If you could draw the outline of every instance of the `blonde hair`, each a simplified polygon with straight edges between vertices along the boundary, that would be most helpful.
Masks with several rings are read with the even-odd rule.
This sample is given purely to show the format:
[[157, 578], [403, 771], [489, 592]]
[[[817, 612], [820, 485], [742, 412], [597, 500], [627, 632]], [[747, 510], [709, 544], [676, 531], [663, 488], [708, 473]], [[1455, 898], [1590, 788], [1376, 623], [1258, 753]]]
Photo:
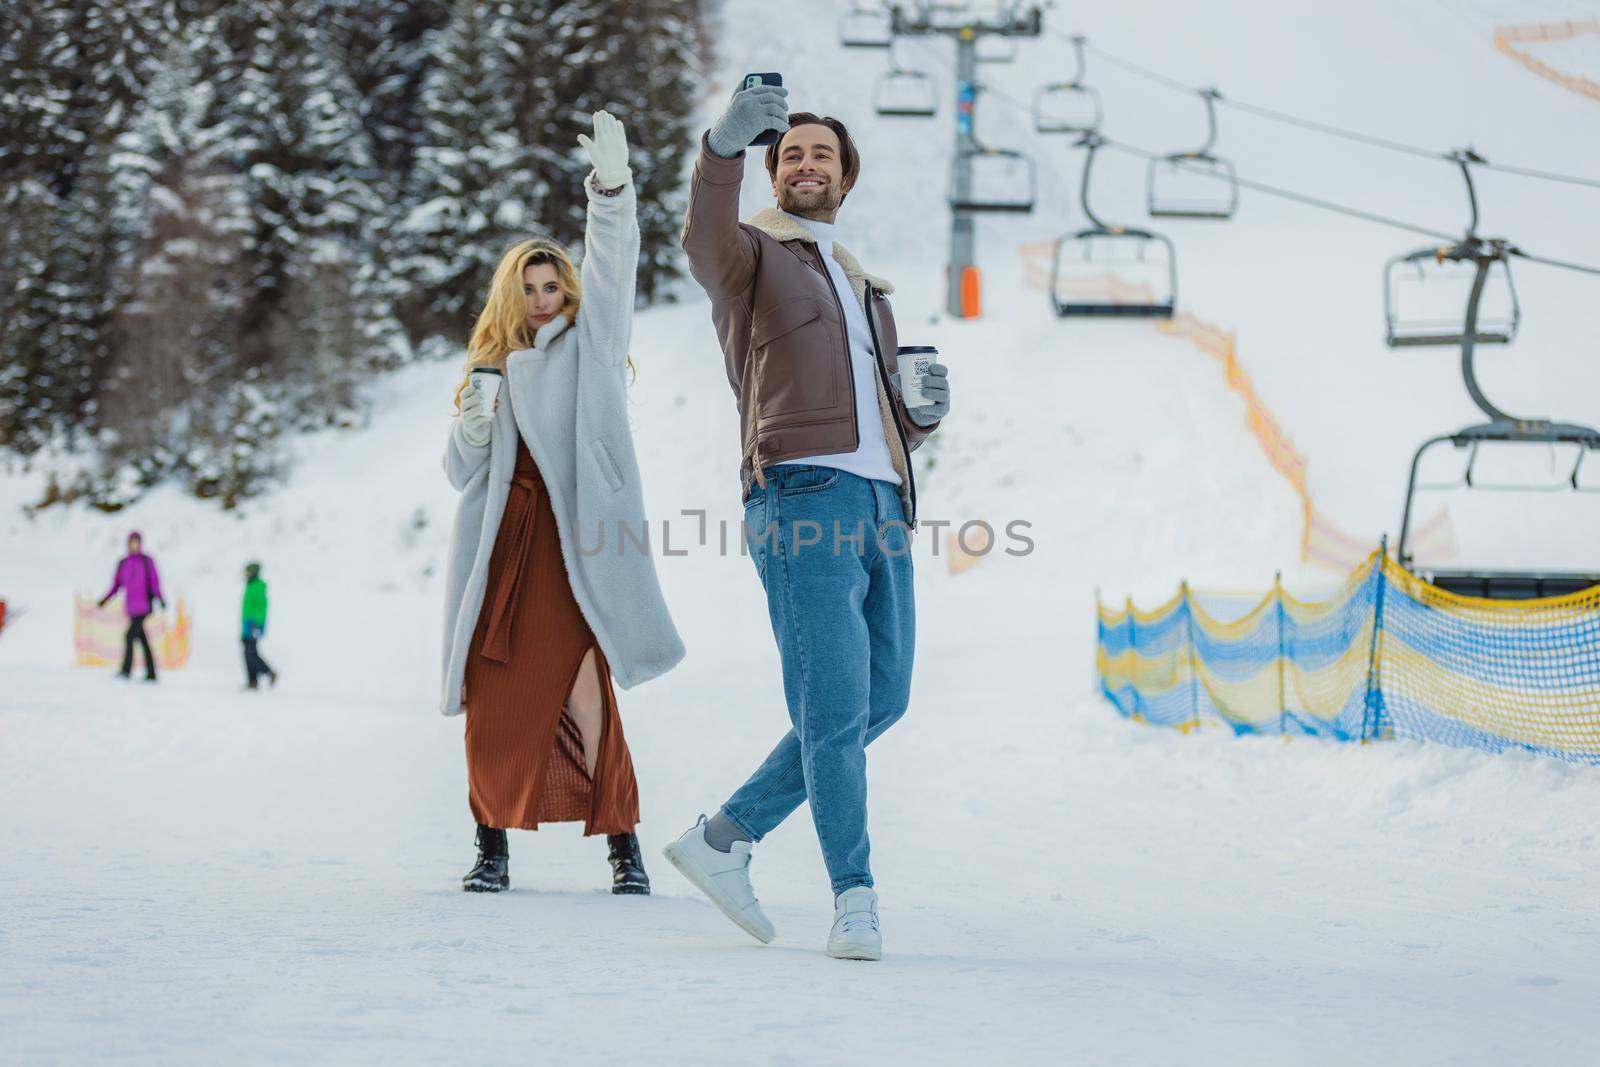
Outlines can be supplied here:
[[578, 272], [565, 248], [549, 238], [537, 237], [519, 242], [506, 252], [495, 270], [485, 305], [477, 317], [468, 345], [468, 355], [461, 384], [456, 391], [456, 407], [459, 412], [460, 396], [468, 382], [471, 371], [481, 367], [492, 367], [504, 371], [508, 354], [531, 346], [534, 340], [526, 326], [526, 300], [523, 290], [523, 277], [526, 267], [547, 264], [554, 268], [565, 299], [560, 313], [571, 322], [575, 319], [581, 298], [581, 285]]
[[[504, 371], [509, 354], [532, 346], [534, 339], [526, 324], [526, 300], [523, 290], [523, 274], [529, 266], [548, 265], [554, 268], [565, 299], [559, 313], [571, 324], [576, 318], [582, 294], [579, 272], [565, 248], [550, 238], [536, 237], [519, 242], [506, 252], [495, 270], [486, 302], [475, 323], [468, 345], [468, 356], [463, 371], [463, 379], [455, 394], [456, 411], [460, 411], [460, 397], [473, 370], [482, 367], [492, 367]], [[634, 370], [631, 357], [627, 360], [630, 373]]]

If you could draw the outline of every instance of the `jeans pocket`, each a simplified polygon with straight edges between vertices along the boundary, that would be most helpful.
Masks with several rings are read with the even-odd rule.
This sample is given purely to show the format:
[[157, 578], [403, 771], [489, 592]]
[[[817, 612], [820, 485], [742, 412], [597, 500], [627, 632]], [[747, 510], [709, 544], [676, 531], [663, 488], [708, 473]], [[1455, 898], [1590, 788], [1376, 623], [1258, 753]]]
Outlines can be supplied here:
[[745, 504], [742, 526], [745, 544], [755, 566], [759, 577], [763, 582], [768, 550], [776, 538], [776, 529], [768, 526], [768, 511], [765, 494], [757, 488]]
[[779, 476], [781, 480], [776, 494], [781, 497], [787, 497], [826, 490], [838, 483], [841, 473], [838, 468], [810, 465], [790, 467]]

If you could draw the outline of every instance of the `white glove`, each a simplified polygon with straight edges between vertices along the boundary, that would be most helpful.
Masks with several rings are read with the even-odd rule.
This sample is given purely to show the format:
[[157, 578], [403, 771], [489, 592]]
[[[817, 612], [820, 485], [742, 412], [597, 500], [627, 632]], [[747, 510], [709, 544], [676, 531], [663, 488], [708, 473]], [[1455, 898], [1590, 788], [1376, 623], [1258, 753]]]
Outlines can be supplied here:
[[476, 447], [482, 447], [490, 443], [491, 417], [484, 409], [481, 396], [469, 381], [460, 395], [460, 418], [462, 435], [469, 445]]
[[608, 112], [601, 110], [593, 114], [594, 139], [581, 134], [577, 138], [590, 157], [598, 184], [605, 189], [617, 189], [627, 184], [631, 176], [627, 141], [623, 124]]

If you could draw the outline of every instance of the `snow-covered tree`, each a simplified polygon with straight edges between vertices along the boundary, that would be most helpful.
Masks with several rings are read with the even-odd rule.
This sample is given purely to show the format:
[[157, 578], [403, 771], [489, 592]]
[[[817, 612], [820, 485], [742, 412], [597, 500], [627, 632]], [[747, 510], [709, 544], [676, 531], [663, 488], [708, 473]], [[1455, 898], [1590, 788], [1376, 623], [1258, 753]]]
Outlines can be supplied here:
[[641, 231], [640, 296], [647, 300], [676, 272], [677, 240], [685, 204], [681, 191], [686, 155], [695, 149], [695, 132], [690, 126], [707, 46], [703, 0], [593, 0], [580, 4], [541, 0], [517, 27], [527, 61], [515, 86], [520, 135], [531, 150], [536, 173], [548, 190], [540, 221], [558, 239], [574, 244], [582, 239], [586, 200], [580, 184], [590, 165], [575, 138], [587, 128], [593, 112], [605, 107], [625, 123], [632, 152], [631, 161], [638, 194]]
[[236, 341], [245, 366], [269, 366], [274, 359], [274, 341], [287, 336], [280, 322], [296, 280], [309, 280], [318, 243], [328, 239], [361, 243], [364, 221], [380, 217], [384, 204], [373, 185], [375, 172], [370, 142], [361, 120], [363, 104], [340, 67], [334, 47], [318, 28], [313, 0], [238, 0], [222, 12], [220, 26], [233, 51], [218, 71], [213, 113], [211, 162], [229, 165], [243, 177], [243, 194], [250, 226], [243, 236], [238, 271], [244, 284]]
[[125, 295], [118, 308], [118, 354], [101, 396], [101, 420], [108, 466], [129, 465], [137, 471], [136, 486], [146, 486], [184, 468], [204, 412], [214, 407], [238, 374], [234, 333], [242, 286], [236, 267], [247, 223], [242, 177], [215, 156], [214, 131], [206, 127], [214, 91], [203, 75], [199, 58], [187, 44], [174, 45], [117, 147], [114, 215], [121, 230], [138, 234], [126, 272]]
[[547, 233], [576, 247], [583, 227], [586, 160], [574, 141], [594, 110], [606, 106], [629, 124], [644, 236], [640, 292], [648, 300], [676, 263], [683, 165], [695, 133], [686, 126], [705, 42], [700, 0], [0, 0], [0, 277], [0, 445], [64, 473], [54, 500], [86, 495], [114, 507], [168, 477], [229, 503], [257, 490], [277, 465], [272, 440], [293, 427], [354, 422], [356, 381], [428, 348], [462, 343], [503, 250], [528, 234]]
[[525, 15], [519, 5], [503, 0], [456, 0], [448, 24], [433, 39], [434, 65], [423, 87], [424, 144], [419, 148], [408, 201], [412, 206], [397, 232], [400, 272], [411, 288], [402, 312], [414, 336], [444, 335], [462, 340], [480, 306], [496, 264], [510, 244], [536, 230], [545, 190], [532, 178], [527, 149], [519, 136], [512, 85], [523, 62], [512, 32]]

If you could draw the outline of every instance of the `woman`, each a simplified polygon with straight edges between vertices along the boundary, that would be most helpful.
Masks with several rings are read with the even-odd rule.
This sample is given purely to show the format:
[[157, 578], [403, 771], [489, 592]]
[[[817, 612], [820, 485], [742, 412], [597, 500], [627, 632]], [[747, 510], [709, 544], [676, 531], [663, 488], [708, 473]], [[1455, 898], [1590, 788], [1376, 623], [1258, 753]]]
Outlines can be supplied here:
[[136, 641], [141, 648], [146, 668], [146, 682], [157, 682], [156, 661], [143, 625], [156, 603], [164, 609], [166, 605], [160, 590], [159, 576], [153, 559], [142, 552], [142, 535], [134, 530], [127, 538], [128, 553], [119, 561], [110, 590], [98, 603], [102, 608], [121, 590], [124, 594], [124, 611], [129, 623], [125, 636], [125, 650], [118, 676], [125, 679], [131, 677]]
[[[581, 277], [560, 245], [542, 238], [520, 242], [502, 258], [474, 330], [445, 458], [446, 476], [461, 493], [452, 533], [446, 592], [443, 713], [464, 715], [470, 805], [477, 824], [478, 862], [463, 880], [465, 890], [497, 892], [509, 887], [506, 828], [536, 829], [541, 822], [583, 821], [585, 835], [607, 834], [615, 893], [649, 893], [636, 835], [638, 793], [612, 682], [626, 689], [670, 670], [685, 654], [660, 591], [652, 559], [636, 538], [646, 519], [626, 408], [626, 382], [639, 238], [626, 139], [621, 122], [602, 110], [594, 115], [594, 138], [578, 137], [595, 167], [585, 181], [589, 207]], [[491, 404], [472, 387], [472, 370], [500, 369], [504, 382]], [[618, 528], [632, 529], [636, 539], [621, 544]]]

